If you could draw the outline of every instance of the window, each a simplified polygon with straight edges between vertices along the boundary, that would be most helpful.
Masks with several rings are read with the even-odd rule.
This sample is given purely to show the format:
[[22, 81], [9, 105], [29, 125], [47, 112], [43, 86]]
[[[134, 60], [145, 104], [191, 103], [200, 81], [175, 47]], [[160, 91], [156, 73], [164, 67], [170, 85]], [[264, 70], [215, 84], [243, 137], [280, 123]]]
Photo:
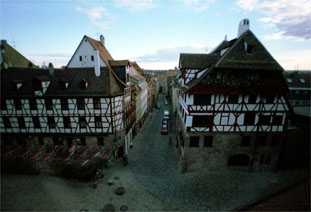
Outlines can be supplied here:
[[22, 106], [21, 101], [20, 99], [14, 99], [14, 103], [16, 111], [17, 110], [22, 110]]
[[79, 124], [80, 128], [86, 128], [86, 121], [85, 117], [79, 117]]
[[190, 139], [190, 143], [189, 147], [199, 147], [199, 137], [197, 136], [191, 136]]
[[63, 117], [63, 122], [64, 128], [71, 128], [71, 124], [70, 117], [66, 116]]
[[265, 146], [267, 143], [267, 136], [260, 135], [262, 136], [258, 136], [256, 140], [256, 142], [257, 146]]
[[49, 116], [48, 119], [48, 124], [49, 128], [55, 128], [56, 126], [55, 120], [54, 117]]
[[127, 78], [126, 76], [126, 82], [129, 82], [130, 78], [129, 73], [126, 74]]
[[104, 137], [97, 137], [97, 145], [99, 146], [103, 146], [104, 144]]
[[85, 108], [85, 103], [84, 98], [77, 98], [77, 104], [78, 110], [84, 110]]
[[194, 105], [210, 105], [211, 103], [211, 95], [209, 94], [195, 94], [194, 97]]
[[287, 77], [287, 82], [290, 83], [294, 82], [291, 80], [293, 79], [288, 78]]
[[1, 110], [7, 110], [7, 108], [6, 99], [1, 99]]
[[273, 134], [272, 139], [270, 143], [270, 146], [278, 146], [280, 137], [279, 135], [274, 135]]
[[94, 56], [92, 54], [91, 59], [91, 61], [94, 61]]
[[245, 113], [244, 121], [244, 125], [254, 125], [255, 121], [255, 113], [247, 113], [246, 115]]
[[248, 103], [251, 104], [256, 104], [257, 95], [249, 95]]
[[33, 118], [32, 116], [33, 126], [35, 128], [40, 128], [41, 126], [40, 127], [40, 122], [39, 117], [35, 116]]
[[271, 116], [269, 115], [260, 115], [259, 118], [258, 125], [269, 125], [270, 124]]
[[275, 115], [277, 116], [273, 116], [272, 123], [274, 125], [282, 125], [283, 116], [281, 115]]
[[241, 146], [244, 147], [251, 145], [250, 144], [250, 138], [252, 137], [248, 136], [243, 136], [241, 140]]
[[29, 98], [29, 102], [30, 110], [37, 110], [37, 104], [36, 99], [31, 98], [30, 100]]
[[82, 61], [82, 56], [79, 56], [79, 60]]
[[9, 117], [3, 116], [2, 119], [3, 117], [3, 121], [5, 128], [11, 128], [11, 123]]
[[230, 95], [228, 95], [228, 103], [233, 104], [237, 104], [238, 102], [238, 95], [233, 94], [235, 95], [232, 94]]
[[102, 117], [100, 116], [96, 116], [95, 119], [95, 127], [97, 128], [101, 128], [102, 126]]
[[212, 147], [213, 145], [213, 136], [204, 136], [204, 147]]
[[301, 78], [300, 77], [299, 82], [302, 84], [306, 83], [305, 82], [305, 80]]
[[24, 117], [17, 117], [19, 126], [19, 128], [26, 128], [25, 123]]
[[61, 109], [64, 110], [68, 110], [69, 109], [68, 104], [68, 99], [64, 99], [66, 98], [62, 99], [61, 100]]
[[250, 54], [253, 53], [254, 47], [254, 45], [248, 45], [247, 44], [246, 53]]
[[53, 110], [53, 103], [51, 98], [46, 98], [45, 101], [46, 110]]
[[94, 109], [101, 109], [101, 105], [100, 98], [93, 98], [93, 103]]
[[212, 127], [213, 125], [214, 117], [212, 115], [208, 115], [206, 116], [193, 116], [193, 127]]

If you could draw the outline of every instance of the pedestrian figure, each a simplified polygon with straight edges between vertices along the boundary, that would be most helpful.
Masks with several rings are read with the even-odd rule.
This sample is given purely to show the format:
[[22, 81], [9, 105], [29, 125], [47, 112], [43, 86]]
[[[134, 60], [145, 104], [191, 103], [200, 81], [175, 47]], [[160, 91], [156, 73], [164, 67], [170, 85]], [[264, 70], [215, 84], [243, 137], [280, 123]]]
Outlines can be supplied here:
[[169, 137], [169, 144], [171, 144], [171, 137]]

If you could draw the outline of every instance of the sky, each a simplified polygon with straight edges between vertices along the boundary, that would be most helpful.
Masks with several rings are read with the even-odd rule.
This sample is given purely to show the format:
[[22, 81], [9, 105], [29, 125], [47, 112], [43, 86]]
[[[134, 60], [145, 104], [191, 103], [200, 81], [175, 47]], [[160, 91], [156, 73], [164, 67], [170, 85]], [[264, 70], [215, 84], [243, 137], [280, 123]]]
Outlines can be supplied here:
[[85, 34], [99, 41], [99, 35], [105, 36], [105, 46], [115, 60], [129, 59], [131, 61], [136, 61], [142, 68], [156, 70], [171, 69], [178, 67], [179, 53], [208, 53], [227, 37], [228, 40], [236, 38], [240, 21], [245, 18], [250, 19], [250, 29], [285, 70], [311, 70], [311, 0], [158, 0], [22, 0], [0, 0], [0, 34], [1, 40], [5, 40], [18, 51], [37, 65], [53, 63], [54, 67], [66, 66]]

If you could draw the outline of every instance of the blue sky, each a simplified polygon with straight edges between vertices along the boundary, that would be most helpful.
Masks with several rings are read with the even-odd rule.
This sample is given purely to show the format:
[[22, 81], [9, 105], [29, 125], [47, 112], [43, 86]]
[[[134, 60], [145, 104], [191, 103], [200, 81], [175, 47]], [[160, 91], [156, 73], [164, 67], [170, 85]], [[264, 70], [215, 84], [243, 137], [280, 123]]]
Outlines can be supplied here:
[[105, 36], [106, 46], [114, 59], [128, 59], [136, 62], [144, 69], [168, 69], [178, 66], [179, 53], [208, 53], [222, 41], [227, 34], [228, 40], [236, 38], [239, 22], [246, 17], [250, 20], [250, 27], [252, 31], [284, 69], [289, 70], [297, 69], [302, 70], [311, 70], [311, 0], [305, 0], [205, 0], [69, 0], [59, 1], [55, 0], [2, 0], [0, 4], [1, 38], [7, 40], [10, 45], [16, 48], [19, 52], [38, 65], [53, 63], [56, 68], [66, 65], [82, 39], [84, 34], [98, 40], [101, 33]]

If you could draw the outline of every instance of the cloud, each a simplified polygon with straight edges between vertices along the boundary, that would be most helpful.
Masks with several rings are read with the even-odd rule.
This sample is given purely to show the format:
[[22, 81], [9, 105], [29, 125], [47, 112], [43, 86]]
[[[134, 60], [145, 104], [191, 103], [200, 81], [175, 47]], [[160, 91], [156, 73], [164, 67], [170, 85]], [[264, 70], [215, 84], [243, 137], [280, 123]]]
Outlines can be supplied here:
[[158, 0], [116, 0], [115, 2], [115, 6], [118, 7], [128, 7], [131, 12], [135, 12], [142, 11], [153, 8], [157, 6]]
[[266, 16], [258, 20], [263, 23], [268, 27], [275, 27], [278, 31], [277, 33], [265, 36], [265, 39], [288, 39], [293, 38], [307, 40], [311, 39], [311, 13], [310, 0], [294, 0], [296, 1], [288, 0], [265, 0], [261, 1], [255, 0], [238, 0], [237, 5], [246, 11], [258, 11]]
[[163, 62], [174, 61], [178, 61], [179, 59], [179, 54], [182, 53], [204, 53], [205, 48], [204, 47], [186, 46], [178, 46], [180, 47], [175, 47], [160, 49], [155, 52], [156, 53], [148, 54], [134, 58], [137, 62], [151, 62], [158, 61]]
[[274, 54], [275, 56], [275, 58], [285, 70], [294, 70], [298, 68], [300, 70], [311, 70], [311, 62], [309, 56], [310, 54], [311, 56], [311, 50], [295, 50], [293, 51], [285, 51]]
[[39, 65], [40, 67], [44, 62], [46, 66], [47, 65], [51, 62], [55, 68], [61, 68], [62, 66], [66, 66], [70, 59], [72, 55], [61, 53], [46, 53], [48, 54], [43, 53], [41, 54], [37, 54], [27, 55], [27, 59], [28, 57], [35, 65]]
[[107, 16], [108, 14], [106, 8], [102, 7], [96, 7], [89, 9], [78, 7], [76, 9], [83, 14], [87, 15], [91, 20], [101, 19], [102, 17], [102, 15]]
[[187, 6], [191, 8], [196, 12], [202, 12], [208, 9], [211, 3], [212, 3], [216, 0], [179, 0], [177, 1], [182, 2]]
[[[92, 24], [92, 26], [96, 29], [103, 29], [103, 30], [107, 29], [109, 25], [113, 20], [115, 16], [115, 15], [109, 13], [107, 9], [105, 7], [99, 6], [100, 7], [87, 8], [77, 7], [76, 10], [81, 13], [85, 15], [91, 20]], [[90, 1], [92, 0], [87, 0]]]

